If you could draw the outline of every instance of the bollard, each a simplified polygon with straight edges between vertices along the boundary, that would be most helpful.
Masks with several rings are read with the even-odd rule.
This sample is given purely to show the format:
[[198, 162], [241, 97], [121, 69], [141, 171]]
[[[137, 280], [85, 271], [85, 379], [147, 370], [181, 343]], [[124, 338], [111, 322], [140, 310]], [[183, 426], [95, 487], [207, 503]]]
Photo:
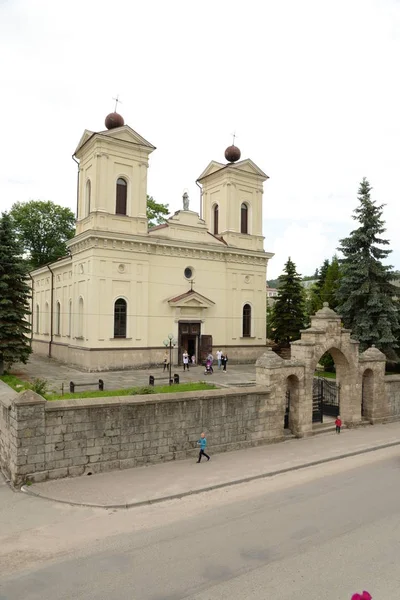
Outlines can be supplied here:
[[155, 380], [154, 376], [150, 375], [149, 378], [149, 384], [150, 386], [154, 386]]
[[74, 393], [75, 389], [74, 391], [75, 386], [74, 382], [70, 381], [69, 387], [70, 389], [70, 393]]
[[101, 379], [99, 379], [99, 390], [102, 391], [104, 390], [104, 381]]

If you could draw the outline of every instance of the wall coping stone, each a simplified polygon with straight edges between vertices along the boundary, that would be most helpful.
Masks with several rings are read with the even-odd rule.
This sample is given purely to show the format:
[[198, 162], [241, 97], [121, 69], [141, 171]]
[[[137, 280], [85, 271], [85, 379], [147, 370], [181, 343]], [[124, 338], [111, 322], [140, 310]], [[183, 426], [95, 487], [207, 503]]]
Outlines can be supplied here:
[[7, 384], [1, 380], [0, 381], [0, 401], [5, 401], [15, 397], [18, 396], [18, 392], [16, 391]]
[[205, 390], [190, 391], [188, 392], [180, 392], [176, 395], [170, 394], [161, 394], [121, 396], [94, 398], [77, 398], [69, 400], [56, 400], [48, 401], [44, 400], [46, 412], [81, 409], [96, 408], [115, 407], [125, 405], [146, 405], [166, 404], [179, 401], [225, 397], [247, 396], [249, 394], [253, 395], [257, 393], [269, 393], [265, 386], [260, 385], [254, 386], [225, 389]]
[[44, 398], [32, 390], [26, 390], [16, 395], [18, 396], [13, 399], [13, 403], [20, 406], [36, 404], [34, 405], [44, 404], [48, 401]]
[[398, 374], [395, 374], [391, 375], [385, 375], [384, 380], [385, 383], [391, 383], [400, 382], [400, 375]]

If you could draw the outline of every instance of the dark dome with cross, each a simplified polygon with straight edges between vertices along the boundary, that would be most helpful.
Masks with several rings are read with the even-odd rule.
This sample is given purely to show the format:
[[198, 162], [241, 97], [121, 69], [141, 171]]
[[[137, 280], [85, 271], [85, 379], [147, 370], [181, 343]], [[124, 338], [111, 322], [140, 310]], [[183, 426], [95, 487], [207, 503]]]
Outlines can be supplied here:
[[105, 120], [105, 125], [108, 130], [119, 127], [122, 127], [124, 124], [124, 120], [122, 116], [118, 113], [117, 112], [113, 112], [109, 114], [108, 114]]
[[225, 151], [225, 157], [228, 162], [233, 163], [239, 160], [241, 156], [241, 152], [239, 148], [234, 145], [230, 145]]

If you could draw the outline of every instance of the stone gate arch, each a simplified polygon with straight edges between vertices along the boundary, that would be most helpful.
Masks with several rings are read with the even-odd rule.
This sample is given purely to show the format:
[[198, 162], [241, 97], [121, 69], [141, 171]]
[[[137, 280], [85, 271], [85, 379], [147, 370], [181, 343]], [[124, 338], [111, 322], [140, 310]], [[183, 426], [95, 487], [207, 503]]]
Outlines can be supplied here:
[[342, 327], [341, 317], [329, 307], [328, 303], [324, 303], [323, 308], [311, 317], [311, 326], [301, 332], [301, 338], [291, 344], [291, 360], [282, 359], [270, 349], [256, 361], [256, 379], [258, 385], [268, 385], [274, 402], [281, 403], [284, 411], [286, 394], [291, 382], [298, 381], [295, 405], [291, 407], [290, 422], [292, 432], [299, 437], [312, 433], [312, 392], [315, 369], [320, 359], [326, 352], [330, 353], [335, 361], [337, 380], [340, 384], [340, 408], [342, 419], [347, 426], [351, 426], [362, 421], [363, 375], [368, 368], [373, 374], [373, 383], [369, 383], [368, 407], [365, 416], [371, 421], [385, 412], [384, 399], [378, 401], [377, 386], [380, 386], [381, 394], [384, 394], [385, 355], [375, 348], [370, 348], [360, 355], [358, 342], [351, 338], [351, 331]]

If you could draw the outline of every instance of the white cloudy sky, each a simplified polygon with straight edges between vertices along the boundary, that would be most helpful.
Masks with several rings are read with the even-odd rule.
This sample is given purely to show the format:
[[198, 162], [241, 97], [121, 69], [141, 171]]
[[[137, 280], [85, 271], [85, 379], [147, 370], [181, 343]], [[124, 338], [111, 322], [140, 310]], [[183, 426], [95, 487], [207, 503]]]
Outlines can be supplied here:
[[209, 0], [195, 1], [166, 0], [67, 0], [0, 0], [1, 112], [3, 116], [0, 150], [0, 209], [8, 209], [16, 200], [45, 199], [76, 209], [76, 165], [70, 158], [84, 129], [102, 130], [105, 115], [113, 109], [112, 97], [119, 94], [123, 103], [120, 108], [126, 122], [158, 148], [151, 157], [148, 192], [174, 210], [180, 208], [183, 189], [188, 188], [193, 210], [198, 210], [199, 192], [194, 182], [211, 159], [222, 160], [224, 150], [231, 140], [231, 131], [236, 130], [243, 158], [250, 157], [271, 177], [265, 185], [264, 206], [265, 249], [275, 253], [267, 277], [277, 277], [289, 254], [301, 273], [309, 274], [335, 251], [339, 238], [347, 235], [354, 224], [350, 217], [355, 205], [359, 181], [366, 175], [374, 188], [374, 198], [386, 205], [384, 215], [393, 252], [390, 262], [400, 269], [399, 199], [400, 85], [400, 0]]

